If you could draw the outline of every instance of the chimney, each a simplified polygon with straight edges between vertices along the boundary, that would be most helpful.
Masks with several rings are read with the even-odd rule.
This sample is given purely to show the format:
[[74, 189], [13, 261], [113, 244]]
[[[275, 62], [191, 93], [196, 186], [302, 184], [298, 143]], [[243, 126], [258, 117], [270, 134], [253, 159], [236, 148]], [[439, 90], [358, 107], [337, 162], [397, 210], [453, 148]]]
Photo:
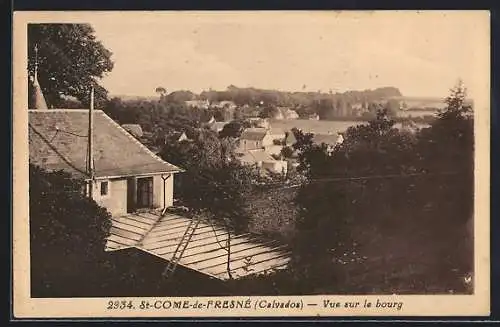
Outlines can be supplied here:
[[35, 66], [34, 77], [32, 78], [33, 88], [33, 107], [35, 107], [31, 109], [40, 109], [44, 110], [48, 109], [41, 87], [38, 80], [38, 47], [39, 46], [35, 45]]

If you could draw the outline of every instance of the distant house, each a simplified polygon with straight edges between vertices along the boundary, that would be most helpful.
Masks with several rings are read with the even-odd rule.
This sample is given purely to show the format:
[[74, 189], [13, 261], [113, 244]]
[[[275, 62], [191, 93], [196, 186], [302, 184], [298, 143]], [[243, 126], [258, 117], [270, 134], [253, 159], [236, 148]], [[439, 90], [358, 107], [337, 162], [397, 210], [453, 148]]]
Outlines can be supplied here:
[[279, 130], [274, 130], [267, 128], [246, 128], [242, 133], [240, 137], [240, 149], [243, 151], [249, 150], [260, 149], [270, 146], [274, 145], [274, 139], [284, 139], [284, 133]]
[[172, 132], [169, 138], [178, 142], [187, 141], [191, 141], [191, 139], [187, 136], [186, 132], [182, 131], [175, 131], [177, 132]]
[[187, 137], [187, 136], [185, 132], [182, 132], [182, 133], [177, 139], [178, 142], [187, 141], [191, 140]]
[[436, 117], [437, 113], [439, 112], [438, 109], [416, 109], [418, 110], [413, 109], [410, 109], [406, 110], [400, 110], [397, 112], [397, 116], [401, 118], [406, 118], [427, 117]]
[[282, 141], [285, 140], [286, 134], [282, 129], [278, 128], [267, 128], [269, 134], [274, 142], [274, 140], [278, 140]]
[[276, 110], [277, 108], [276, 112], [273, 117], [275, 119], [283, 119], [288, 120], [297, 119], [300, 117], [299, 116], [296, 111], [293, 110], [287, 107], [277, 107]]
[[[290, 252], [285, 245], [280, 246], [274, 241], [272, 247], [259, 241], [247, 234], [236, 234], [232, 231], [222, 228], [216, 228], [208, 222], [200, 222], [198, 227], [190, 228], [193, 220], [174, 213], [164, 214], [148, 211], [158, 208], [166, 208], [173, 205], [173, 184], [174, 175], [182, 170], [156, 156], [121, 126], [100, 110], [76, 109], [47, 109], [41, 89], [35, 86], [33, 103], [28, 111], [29, 162], [50, 171], [64, 171], [87, 182], [84, 192], [112, 214], [111, 224], [104, 251], [114, 251], [135, 248], [163, 260], [178, 264], [220, 280], [235, 279], [252, 274], [262, 274], [286, 268], [290, 258]], [[237, 239], [242, 249], [227, 262], [219, 260], [227, 249], [220, 248], [220, 241], [215, 231], [230, 234], [232, 239]], [[182, 257], [176, 255], [181, 244], [189, 254]], [[231, 265], [231, 272], [227, 271], [226, 265]]]
[[62, 170], [67, 172], [77, 178], [81, 178], [88, 182], [87, 194], [91, 190], [91, 196], [97, 203], [106, 208], [112, 215], [117, 216], [145, 208], [164, 208], [173, 205], [173, 175], [183, 170], [159, 158], [128, 132], [100, 110], [95, 110], [93, 114], [94, 125], [93, 142], [94, 170], [94, 180], [87, 171], [87, 162], [89, 110], [83, 109], [54, 109], [40, 110], [29, 110], [29, 162], [51, 171]]
[[248, 122], [249, 121], [254, 124], [255, 124], [256, 127], [265, 128], [267, 128], [266, 129], [270, 127], [269, 120], [265, 118], [255, 117], [248, 118]]
[[204, 109], [208, 109], [210, 105], [208, 100], [187, 100], [189, 101], [185, 101], [185, 103], [187, 107]]
[[313, 141], [314, 143], [319, 145], [324, 144], [327, 146], [327, 150], [329, 153], [334, 150], [335, 147], [340, 145], [344, 142], [344, 138], [342, 134], [341, 133], [337, 133], [335, 134], [314, 134], [313, 137]]
[[222, 131], [225, 125], [226, 125], [230, 122], [219, 122], [213, 121], [209, 126], [210, 129], [218, 133]]
[[413, 134], [417, 132], [419, 130], [419, 126], [413, 121], [408, 119], [409, 120], [403, 120], [401, 123], [401, 128], [400, 126], [401, 131], [405, 131]]
[[342, 134], [338, 133], [334, 134], [314, 134], [313, 137], [313, 142], [316, 144], [320, 144], [325, 143], [325, 144], [334, 146], [337, 144], [342, 144], [344, 140]]
[[123, 128], [128, 132], [138, 139], [142, 138], [144, 135], [143, 131], [140, 125], [138, 124], [123, 124], [122, 127]]
[[237, 107], [235, 103], [232, 101], [221, 101], [219, 102], [212, 102], [210, 106], [214, 108], [221, 108], [234, 109]]
[[319, 115], [317, 113], [313, 113], [309, 115], [308, 114], [308, 119], [311, 120], [319, 120]]
[[281, 129], [263, 128], [246, 128], [242, 133], [239, 139], [239, 144], [238, 151], [243, 152], [250, 150], [254, 150], [261, 149], [265, 150], [269, 155], [275, 154], [276, 155], [280, 154], [286, 135]]
[[355, 103], [351, 105], [351, 115], [353, 116], [360, 117], [366, 110], [363, 103]]
[[284, 118], [283, 112], [278, 108], [277, 109], [277, 110], [271, 112], [270, 118], [272, 119], [279, 120], [283, 120]]
[[363, 107], [363, 103], [355, 103], [351, 105], [351, 108], [354, 110], [360, 110], [360, 111], [364, 109]]
[[254, 150], [248, 150], [241, 153], [239, 159], [244, 164], [250, 165], [254, 165], [259, 168], [260, 172], [264, 174], [268, 172], [276, 173], [280, 173], [287, 174], [287, 161], [279, 160], [274, 159], [270, 154], [263, 149], [256, 149]]
[[272, 144], [272, 139], [268, 131], [268, 129], [264, 128], [246, 128], [242, 133], [239, 140], [239, 150], [242, 151], [261, 149], [264, 147], [264, 144]]
[[296, 111], [291, 109], [287, 109], [285, 113], [284, 114], [285, 119], [298, 119], [299, 117], [299, 116]]

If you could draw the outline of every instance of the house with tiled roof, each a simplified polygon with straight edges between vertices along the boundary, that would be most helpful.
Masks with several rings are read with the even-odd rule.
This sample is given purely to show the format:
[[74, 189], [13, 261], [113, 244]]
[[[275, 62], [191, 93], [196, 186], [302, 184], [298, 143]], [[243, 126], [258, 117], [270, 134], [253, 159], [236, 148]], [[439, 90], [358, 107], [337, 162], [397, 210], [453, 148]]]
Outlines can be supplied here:
[[185, 101], [186, 106], [191, 108], [208, 109], [210, 104], [208, 100], [187, 100], [189, 101]]
[[274, 115], [273, 118], [276, 119], [280, 120], [283, 119], [287, 120], [298, 119], [299, 117], [296, 111], [290, 108], [286, 107], [277, 107]]
[[285, 134], [282, 130], [267, 128], [259, 128], [246, 128], [242, 133], [239, 139], [240, 149], [241, 151], [259, 149], [274, 145], [275, 140], [282, 140], [285, 138]]
[[240, 149], [242, 151], [258, 149], [263, 148], [267, 144], [272, 144], [271, 134], [270, 136], [268, 129], [264, 128], [246, 128], [241, 134], [239, 139]]
[[101, 110], [93, 110], [93, 166], [94, 176], [92, 181], [87, 169], [88, 151], [89, 109], [35, 109], [29, 111], [29, 159], [31, 163], [51, 171], [63, 170], [78, 178], [84, 179], [92, 185], [92, 198], [100, 205], [106, 208], [113, 215], [118, 215], [144, 208], [149, 209], [170, 207], [173, 203], [173, 175], [183, 170], [161, 159], [142, 144], [131, 134], [114, 121]]
[[[183, 170], [156, 156], [135, 137], [100, 110], [93, 110], [93, 105], [88, 109], [47, 109], [41, 89], [35, 87], [35, 92], [39, 92], [33, 109], [28, 109], [29, 139], [29, 159], [31, 163], [51, 171], [64, 171], [87, 182], [85, 193], [110, 212], [112, 225], [106, 241], [105, 252], [134, 248], [169, 262], [166, 268], [172, 274], [177, 264], [220, 280], [239, 278], [253, 274], [262, 274], [286, 268], [290, 258], [289, 248], [277, 241], [264, 242], [248, 233], [240, 234], [211, 222], [192, 219], [166, 210], [158, 211], [150, 209], [166, 209], [173, 204], [173, 176]], [[228, 242], [234, 254], [228, 258], [226, 250], [220, 246], [221, 242]], [[168, 278], [164, 271], [163, 277]]]
[[229, 122], [223, 121], [225, 122], [221, 122], [213, 121], [209, 126], [209, 128], [213, 131], [218, 133], [221, 132], [224, 128]]
[[268, 153], [273, 154], [278, 154], [281, 150], [282, 146], [282, 142], [285, 140], [286, 136], [285, 132], [283, 130], [275, 128], [248, 128], [243, 131], [239, 139], [239, 144], [238, 151], [243, 152], [249, 150], [261, 149], [265, 149]]
[[245, 164], [254, 165], [260, 168], [263, 172], [270, 171], [279, 173], [284, 172], [286, 173], [287, 167], [287, 163], [283, 161], [274, 159], [272, 155], [279, 155], [283, 146], [282, 144], [277, 144], [285, 140], [285, 134], [281, 129], [259, 128], [247, 128], [242, 133], [239, 139], [239, 145], [237, 151], [239, 154], [240, 161]]
[[[49, 170], [63, 170], [93, 183], [93, 199], [112, 213], [112, 226], [105, 247], [106, 252], [134, 248], [155, 256], [168, 262], [174, 260], [178, 246], [191, 226], [191, 219], [173, 213], [157, 214], [148, 209], [170, 207], [173, 203], [173, 178], [181, 169], [157, 157], [130, 134], [103, 112], [99, 110], [94, 110], [94, 165], [95, 177], [92, 181], [86, 171], [86, 157], [89, 109], [49, 109], [47, 110], [29, 110], [29, 152], [30, 162]], [[288, 248], [276, 241], [264, 243], [249, 234], [237, 234], [222, 227], [203, 220], [193, 233], [182, 256], [177, 259], [178, 264], [185, 267], [220, 280], [242, 277], [253, 274], [260, 274], [285, 268], [290, 259]], [[219, 245], [230, 237], [233, 254], [230, 259], [231, 275], [227, 273], [226, 250]], [[263, 163], [264, 169], [271, 164]]]
[[241, 163], [246, 165], [255, 166], [264, 174], [268, 172], [279, 173], [287, 174], [287, 162], [283, 160], [277, 160], [270, 154], [264, 149], [256, 149], [254, 150], [250, 150], [240, 153], [239, 159]]

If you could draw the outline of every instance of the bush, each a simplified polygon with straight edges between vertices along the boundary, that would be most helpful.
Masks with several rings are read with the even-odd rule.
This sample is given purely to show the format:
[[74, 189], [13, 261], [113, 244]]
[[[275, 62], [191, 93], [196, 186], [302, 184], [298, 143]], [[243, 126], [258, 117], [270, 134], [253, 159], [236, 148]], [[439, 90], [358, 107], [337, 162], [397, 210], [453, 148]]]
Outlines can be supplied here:
[[105, 209], [100, 207], [92, 200], [84, 196], [82, 190], [84, 185], [81, 181], [73, 180], [68, 173], [60, 172], [48, 172], [30, 164], [30, 239], [31, 261], [31, 277], [32, 297], [80, 296], [94, 292], [106, 278], [107, 270], [111, 265], [104, 250], [111, 224], [110, 215]]

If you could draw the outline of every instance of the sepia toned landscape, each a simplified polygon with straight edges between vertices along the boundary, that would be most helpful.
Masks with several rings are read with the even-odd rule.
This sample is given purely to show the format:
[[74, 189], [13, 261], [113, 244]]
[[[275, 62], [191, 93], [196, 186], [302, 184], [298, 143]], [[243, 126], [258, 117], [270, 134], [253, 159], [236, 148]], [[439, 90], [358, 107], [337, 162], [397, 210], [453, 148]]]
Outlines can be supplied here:
[[[367, 27], [355, 27], [341, 16], [322, 17], [316, 29], [294, 22], [278, 21], [273, 35], [265, 38], [270, 22], [263, 18], [262, 24], [190, 17], [181, 22], [156, 20], [149, 25], [139, 20], [136, 29], [125, 21], [90, 20], [86, 23], [30, 23], [27, 30], [29, 180], [31, 297], [39, 298], [72, 298], [130, 296], [354, 295], [469, 295], [474, 293], [474, 232], [475, 130], [474, 65], [466, 67], [474, 52], [453, 53], [462, 40], [452, 32], [464, 21], [450, 15], [431, 19], [432, 24], [450, 33], [439, 36], [421, 27], [419, 19], [398, 31], [393, 30], [400, 22], [367, 17]], [[362, 54], [357, 51], [393, 36], [393, 43]], [[335, 19], [344, 33], [327, 31]], [[460, 37], [473, 40], [473, 31]], [[403, 64], [389, 63], [400, 56]], [[413, 43], [403, 40], [413, 34]]]

